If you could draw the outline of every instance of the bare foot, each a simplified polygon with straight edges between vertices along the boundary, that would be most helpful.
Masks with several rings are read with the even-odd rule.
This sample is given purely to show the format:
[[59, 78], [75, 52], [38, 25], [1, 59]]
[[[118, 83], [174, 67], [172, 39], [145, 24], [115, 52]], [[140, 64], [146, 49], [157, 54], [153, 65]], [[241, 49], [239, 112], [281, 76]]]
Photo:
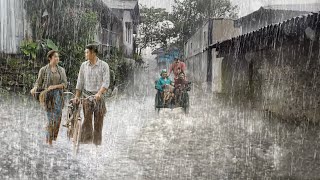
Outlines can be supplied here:
[[49, 139], [48, 142], [49, 145], [52, 146], [52, 139]]

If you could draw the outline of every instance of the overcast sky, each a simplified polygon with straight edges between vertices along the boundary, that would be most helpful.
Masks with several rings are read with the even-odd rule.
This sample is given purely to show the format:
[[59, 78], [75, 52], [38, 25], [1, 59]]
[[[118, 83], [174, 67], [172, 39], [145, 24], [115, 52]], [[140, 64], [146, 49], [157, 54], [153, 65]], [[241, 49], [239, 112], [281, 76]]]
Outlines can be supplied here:
[[[303, 4], [307, 2], [308, 3], [320, 3], [320, 0], [231, 0], [232, 3], [239, 6], [239, 16], [243, 16], [258, 9], [262, 6], [264, 6], [272, 4]], [[173, 10], [172, 9], [171, 7], [174, 1], [175, 0], [139, 0], [139, 3], [151, 7], [151, 6], [165, 8], [169, 11]]]

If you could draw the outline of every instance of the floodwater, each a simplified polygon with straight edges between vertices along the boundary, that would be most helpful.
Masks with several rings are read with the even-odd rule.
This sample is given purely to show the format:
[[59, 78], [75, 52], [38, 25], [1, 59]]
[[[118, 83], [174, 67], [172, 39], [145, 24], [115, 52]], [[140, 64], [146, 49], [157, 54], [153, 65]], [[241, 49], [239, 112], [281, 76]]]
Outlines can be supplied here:
[[[148, 92], [144, 95], [137, 93], [129, 95], [123, 94], [107, 101], [107, 114], [104, 120], [103, 135], [103, 142], [101, 146], [87, 145], [81, 145], [79, 154], [75, 156], [72, 151], [72, 143], [67, 139], [65, 127], [61, 127], [57, 141], [50, 147], [45, 144], [44, 127], [46, 120], [45, 113], [35, 101], [28, 97], [17, 95], [0, 97], [0, 179], [91, 179], [126, 180], [179, 179], [183, 180], [192, 179], [196, 180], [207, 179], [315, 179], [320, 178], [320, 162], [319, 153], [320, 127], [307, 124], [296, 125], [288, 122], [282, 122], [259, 111], [251, 109], [244, 105], [231, 105], [224, 100], [202, 90], [196, 85], [190, 93], [190, 98], [191, 105], [189, 114], [185, 115], [182, 109], [163, 109], [158, 115], [154, 108], [154, 100], [153, 79], [143, 75], [145, 79], [141, 85], [139, 91]], [[63, 114], [65, 116], [66, 108]]]

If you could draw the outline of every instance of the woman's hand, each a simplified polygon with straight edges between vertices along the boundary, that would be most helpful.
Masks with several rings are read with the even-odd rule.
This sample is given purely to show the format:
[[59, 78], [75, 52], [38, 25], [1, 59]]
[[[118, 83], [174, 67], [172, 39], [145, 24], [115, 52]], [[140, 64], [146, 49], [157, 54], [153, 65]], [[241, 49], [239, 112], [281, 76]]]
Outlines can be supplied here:
[[76, 96], [72, 99], [72, 103], [75, 104], [79, 104], [80, 100], [80, 98]]
[[33, 88], [33, 90], [32, 88], [30, 92], [33, 97], [35, 96], [36, 91], [36, 87]]
[[48, 87], [48, 90], [61, 89], [65, 88], [64, 87], [64, 85], [62, 84], [58, 84], [60, 85], [52, 85]]
[[48, 87], [48, 90], [52, 90], [57, 89], [57, 86], [53, 85], [52, 85]]

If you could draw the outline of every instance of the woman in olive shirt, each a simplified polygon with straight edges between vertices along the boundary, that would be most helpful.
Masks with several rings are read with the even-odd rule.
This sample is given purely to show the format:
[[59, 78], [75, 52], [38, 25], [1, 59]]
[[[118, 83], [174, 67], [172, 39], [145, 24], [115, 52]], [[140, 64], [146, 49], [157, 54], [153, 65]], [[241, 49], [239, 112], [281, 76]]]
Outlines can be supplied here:
[[47, 112], [48, 122], [46, 128], [46, 142], [50, 145], [52, 145], [52, 140], [56, 140], [58, 134], [61, 121], [62, 111], [64, 101], [63, 100], [63, 89], [65, 89], [67, 85], [67, 79], [66, 74], [64, 68], [58, 66], [59, 59], [59, 55], [57, 51], [52, 50], [48, 52], [47, 56], [49, 60], [49, 64], [41, 68], [39, 72], [38, 77], [35, 84], [33, 89], [31, 90], [31, 94], [34, 96], [36, 92], [37, 88], [39, 88], [47, 90], [44, 100], [45, 100], [45, 108]]

